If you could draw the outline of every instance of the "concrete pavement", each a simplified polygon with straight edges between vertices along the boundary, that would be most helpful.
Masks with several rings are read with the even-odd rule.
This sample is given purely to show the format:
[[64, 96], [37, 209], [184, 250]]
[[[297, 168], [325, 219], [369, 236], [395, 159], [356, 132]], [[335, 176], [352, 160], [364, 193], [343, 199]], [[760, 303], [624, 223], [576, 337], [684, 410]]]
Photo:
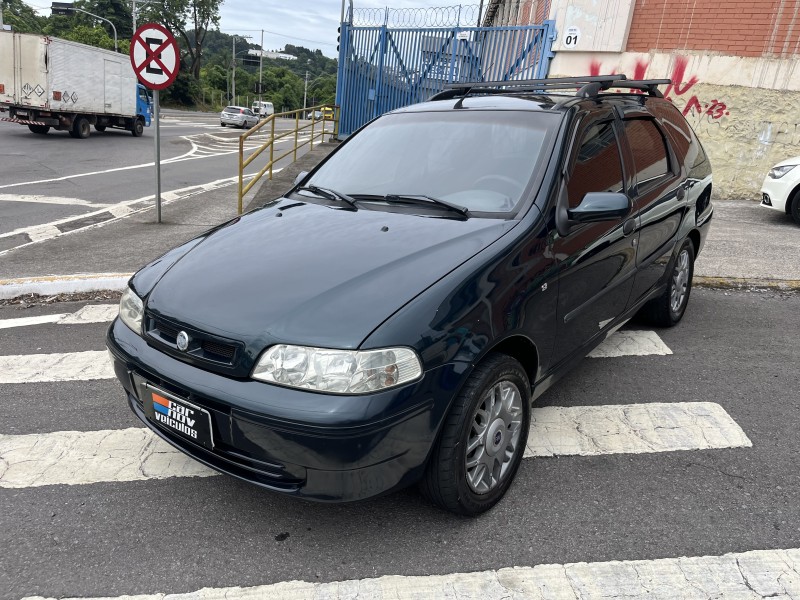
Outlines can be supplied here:
[[[60, 276], [75, 278], [75, 274], [89, 274], [75, 291], [93, 289], [85, 283], [97, 276], [120, 275], [134, 272], [169, 249], [236, 215], [236, 187], [228, 186], [176, 201], [164, 207], [162, 224], [155, 224], [155, 212], [151, 206], [128, 216], [104, 223], [92, 228], [36, 243], [0, 255], [0, 299], [28, 293], [69, 293], [71, 284], [58, 283]], [[695, 284], [710, 287], [771, 287], [800, 290], [800, 262], [795, 258], [800, 247], [800, 229], [788, 215], [763, 208], [752, 200], [715, 201], [715, 211], [709, 238], [696, 263]], [[297, 162], [276, 173], [272, 181], [265, 181], [249, 199], [245, 197], [246, 209], [251, 210], [279, 197], [290, 188], [297, 173], [311, 169], [334, 148], [335, 144], [327, 143], [317, 147]], [[109, 289], [109, 284], [97, 282], [97, 289]]]

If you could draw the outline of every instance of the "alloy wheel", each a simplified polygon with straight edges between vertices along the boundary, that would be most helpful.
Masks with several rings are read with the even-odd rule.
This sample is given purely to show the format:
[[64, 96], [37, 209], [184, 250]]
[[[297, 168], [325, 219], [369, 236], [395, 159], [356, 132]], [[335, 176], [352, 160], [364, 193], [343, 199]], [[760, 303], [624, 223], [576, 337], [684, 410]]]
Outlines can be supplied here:
[[672, 279], [672, 287], [670, 297], [670, 307], [673, 313], [679, 313], [686, 299], [690, 273], [690, 263], [688, 250], [684, 248], [679, 254], [673, 274]]
[[471, 490], [478, 494], [485, 494], [493, 490], [502, 482], [520, 449], [520, 435], [522, 430], [523, 416], [522, 396], [517, 386], [509, 381], [499, 381], [486, 394], [477, 407], [471, 421], [465, 453], [466, 465], [466, 480]]

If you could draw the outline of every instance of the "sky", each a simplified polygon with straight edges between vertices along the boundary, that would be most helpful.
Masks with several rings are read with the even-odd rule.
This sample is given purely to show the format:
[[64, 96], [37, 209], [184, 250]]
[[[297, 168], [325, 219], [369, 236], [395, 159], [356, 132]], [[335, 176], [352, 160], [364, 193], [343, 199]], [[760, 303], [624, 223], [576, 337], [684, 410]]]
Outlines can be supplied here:
[[[264, 49], [269, 50], [282, 49], [286, 43], [319, 50], [328, 57], [337, 57], [336, 42], [342, 4], [341, 0], [240, 0], [224, 0], [221, 9], [220, 30], [226, 33], [252, 36], [251, 43], [260, 44], [261, 29], [264, 29]], [[391, 0], [387, 1], [373, 0], [353, 0], [354, 8], [383, 7], [389, 4], [390, 8], [455, 6], [460, 5], [478, 5], [480, 0]]]

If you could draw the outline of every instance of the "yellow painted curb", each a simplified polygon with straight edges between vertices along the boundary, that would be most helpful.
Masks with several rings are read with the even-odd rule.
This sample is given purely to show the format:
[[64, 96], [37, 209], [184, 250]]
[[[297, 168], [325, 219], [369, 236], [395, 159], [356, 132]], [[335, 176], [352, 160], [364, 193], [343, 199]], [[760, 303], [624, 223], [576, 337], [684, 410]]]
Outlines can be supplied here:
[[32, 294], [53, 296], [51, 295], [111, 290], [116, 291], [123, 291], [133, 273], [93, 273], [95, 274], [56, 275], [36, 277], [28, 277], [0, 280], [0, 300], [5, 300]]
[[725, 289], [767, 289], [779, 291], [800, 291], [800, 280], [790, 280], [747, 278], [696, 276], [692, 279], [694, 287]]

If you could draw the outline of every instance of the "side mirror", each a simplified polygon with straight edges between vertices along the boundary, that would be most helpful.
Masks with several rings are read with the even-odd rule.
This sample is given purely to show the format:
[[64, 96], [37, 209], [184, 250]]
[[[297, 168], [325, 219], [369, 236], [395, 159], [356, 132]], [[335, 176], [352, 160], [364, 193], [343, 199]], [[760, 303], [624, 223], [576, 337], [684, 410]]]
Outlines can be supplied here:
[[632, 203], [629, 197], [623, 193], [603, 192], [591, 192], [586, 194], [581, 202], [577, 207], [567, 210], [567, 215], [569, 220], [576, 223], [589, 223], [622, 219], [631, 213]]
[[308, 171], [303, 171], [299, 173], [298, 174], [294, 180], [294, 184], [295, 186], [299, 184], [309, 173]]

